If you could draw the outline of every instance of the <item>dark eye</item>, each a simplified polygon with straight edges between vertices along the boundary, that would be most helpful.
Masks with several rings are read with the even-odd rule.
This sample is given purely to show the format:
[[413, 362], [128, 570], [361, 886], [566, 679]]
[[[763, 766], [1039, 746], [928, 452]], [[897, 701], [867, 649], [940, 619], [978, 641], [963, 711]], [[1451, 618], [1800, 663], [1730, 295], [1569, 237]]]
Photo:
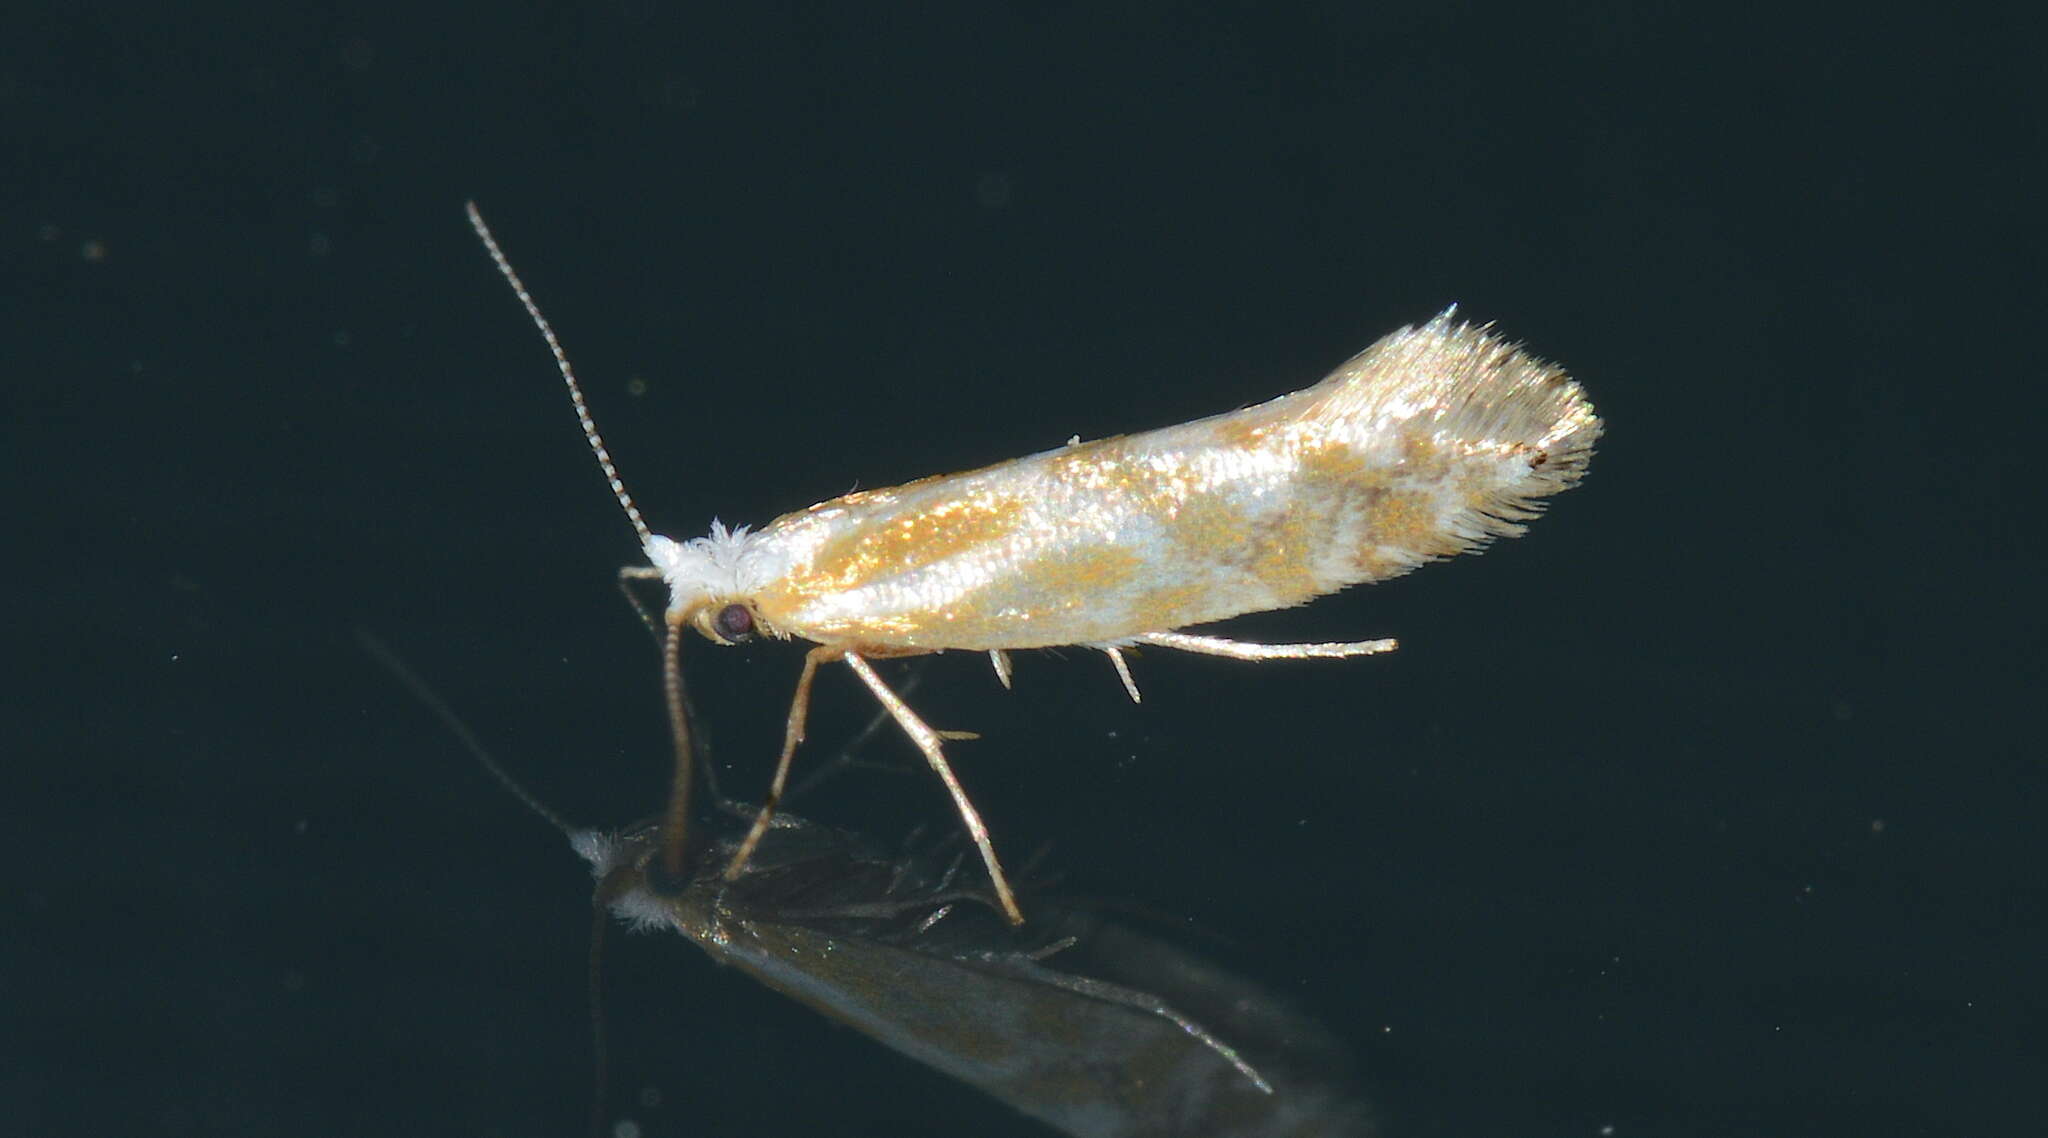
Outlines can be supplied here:
[[721, 638], [729, 642], [737, 643], [751, 638], [754, 632], [754, 620], [748, 608], [740, 604], [729, 604], [719, 611], [713, 621], [715, 630]]

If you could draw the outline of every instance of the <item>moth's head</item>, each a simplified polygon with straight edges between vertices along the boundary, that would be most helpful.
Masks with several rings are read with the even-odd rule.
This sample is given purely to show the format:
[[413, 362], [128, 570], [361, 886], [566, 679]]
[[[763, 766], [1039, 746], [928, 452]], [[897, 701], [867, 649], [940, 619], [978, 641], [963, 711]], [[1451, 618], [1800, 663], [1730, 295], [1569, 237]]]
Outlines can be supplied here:
[[688, 624], [712, 642], [726, 646], [743, 643], [763, 635], [778, 637], [785, 635], [763, 621], [750, 593], [761, 582], [761, 535], [751, 534], [743, 527], [729, 531], [714, 520], [711, 535], [682, 543], [656, 535], [645, 544], [648, 558], [669, 588], [669, 619]]

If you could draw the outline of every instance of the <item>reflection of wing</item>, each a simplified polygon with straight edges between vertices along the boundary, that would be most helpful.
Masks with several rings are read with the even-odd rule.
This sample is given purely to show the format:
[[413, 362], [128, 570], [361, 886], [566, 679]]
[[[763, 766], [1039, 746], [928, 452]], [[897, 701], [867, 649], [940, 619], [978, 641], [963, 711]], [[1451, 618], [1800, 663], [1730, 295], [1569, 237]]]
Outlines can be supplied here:
[[1259, 988], [1157, 938], [1040, 900], [1026, 928], [1012, 931], [977, 889], [956, 882], [942, 860], [876, 857], [846, 835], [812, 825], [772, 830], [741, 881], [725, 884], [717, 876], [726, 860], [713, 850], [696, 859], [700, 875], [681, 895], [666, 901], [646, 889], [639, 866], [653, 846], [645, 833], [588, 845], [622, 916], [682, 932], [720, 960], [938, 1070], [971, 1084], [1067, 1134], [1085, 1138], [1167, 1136], [1363, 1138], [1373, 1133], [1367, 1110], [1344, 1082], [1342, 1056], [1329, 1037]]

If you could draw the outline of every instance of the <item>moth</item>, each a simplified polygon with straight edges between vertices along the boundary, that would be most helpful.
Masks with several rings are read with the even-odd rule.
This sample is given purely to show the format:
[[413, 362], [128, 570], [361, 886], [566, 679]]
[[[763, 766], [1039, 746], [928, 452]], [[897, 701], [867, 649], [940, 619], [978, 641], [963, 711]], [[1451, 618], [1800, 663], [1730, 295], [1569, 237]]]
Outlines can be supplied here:
[[768, 827], [804, 732], [813, 680], [822, 663], [843, 661], [894, 719], [944, 783], [1011, 922], [1023, 919], [985, 826], [944, 754], [943, 739], [877, 673], [870, 660], [958, 650], [984, 652], [1007, 687], [1011, 650], [1080, 646], [1104, 651], [1134, 701], [1139, 694], [1123, 649], [1146, 645], [1252, 661], [1369, 655], [1393, 650], [1394, 640], [1275, 644], [1250, 643], [1186, 630], [1228, 617], [1285, 608], [1519, 534], [1549, 497], [1578, 483], [1602, 426], [1583, 390], [1560, 369], [1447, 312], [1385, 336], [1311, 387], [1252, 406], [1162, 429], [1070, 445], [976, 470], [845, 495], [782, 516], [757, 529], [714, 524], [708, 536], [682, 541], [652, 533], [623, 485], [560, 341], [472, 202], [468, 219], [550, 348], [588, 442], [649, 563], [621, 570], [622, 580], [657, 579], [667, 587], [663, 669], [676, 756], [661, 871], [678, 883], [685, 878], [691, 776], [679, 652], [685, 627], [722, 646], [762, 637], [808, 642], [768, 795], [726, 870], [737, 880]]

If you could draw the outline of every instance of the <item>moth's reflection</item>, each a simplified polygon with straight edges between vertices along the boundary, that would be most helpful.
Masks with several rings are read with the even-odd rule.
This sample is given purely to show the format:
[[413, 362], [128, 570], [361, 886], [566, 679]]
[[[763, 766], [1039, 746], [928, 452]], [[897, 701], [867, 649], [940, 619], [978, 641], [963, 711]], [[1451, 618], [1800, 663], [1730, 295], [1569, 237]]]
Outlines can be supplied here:
[[1329, 1035], [1256, 986], [1147, 931], [1045, 898], [1035, 899], [1029, 925], [1011, 929], [983, 883], [965, 880], [960, 858], [939, 851], [893, 856], [843, 832], [792, 818], [772, 829], [738, 880], [722, 879], [735, 838], [706, 836], [689, 863], [697, 868], [681, 890], [650, 889], [646, 870], [659, 842], [654, 825], [615, 835], [581, 831], [572, 840], [600, 876], [600, 897], [637, 928], [677, 930], [717, 959], [941, 1072], [975, 1086], [1066, 1134], [1094, 1138], [1133, 1136], [1361, 1136], [1375, 1133], [1366, 1105], [1348, 1087], [1346, 1059]]
[[781, 814], [738, 876], [725, 880], [739, 836], [693, 826], [685, 879], [656, 889], [649, 875], [662, 861], [659, 827], [651, 823], [617, 834], [575, 828], [511, 777], [454, 711], [373, 635], [358, 631], [364, 649], [427, 706], [493, 778], [569, 840], [595, 869], [601, 902], [640, 928], [678, 930], [713, 957], [917, 1060], [980, 1089], [1075, 1138], [1368, 1138], [1377, 1132], [1366, 1104], [1351, 1088], [1348, 1059], [1328, 1034], [1261, 988], [1154, 933], [1051, 898], [1035, 898], [1029, 924], [1008, 923], [985, 879], [963, 875], [964, 857], [938, 849], [891, 855], [847, 833]]

